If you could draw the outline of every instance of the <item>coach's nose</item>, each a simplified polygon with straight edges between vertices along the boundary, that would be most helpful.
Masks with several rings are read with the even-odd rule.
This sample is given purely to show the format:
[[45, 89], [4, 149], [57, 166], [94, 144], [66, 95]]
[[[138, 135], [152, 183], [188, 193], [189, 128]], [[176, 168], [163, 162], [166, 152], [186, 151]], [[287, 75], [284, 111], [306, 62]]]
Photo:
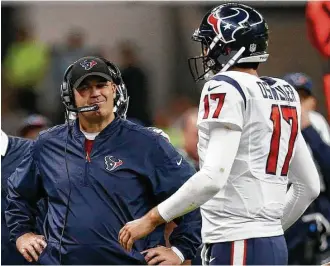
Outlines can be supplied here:
[[95, 98], [96, 97], [100, 96], [101, 95], [100, 92], [101, 91], [97, 88], [98, 87], [93, 85], [91, 88], [91, 97]]

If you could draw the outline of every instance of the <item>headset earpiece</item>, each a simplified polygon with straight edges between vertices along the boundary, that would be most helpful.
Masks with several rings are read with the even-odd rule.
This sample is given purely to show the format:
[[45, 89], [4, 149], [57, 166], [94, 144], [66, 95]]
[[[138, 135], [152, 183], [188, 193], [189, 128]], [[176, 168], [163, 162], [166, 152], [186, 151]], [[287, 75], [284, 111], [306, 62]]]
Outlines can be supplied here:
[[74, 106], [74, 97], [73, 92], [71, 88], [70, 84], [68, 80], [68, 75], [71, 70], [73, 66], [73, 64], [69, 66], [65, 72], [64, 75], [63, 81], [61, 87], [61, 99], [64, 105], [68, 107], [70, 107]]
[[118, 85], [122, 84], [122, 80], [121, 76], [120, 71], [117, 66], [112, 63], [109, 61], [103, 58], [99, 58], [102, 60], [106, 63], [109, 69], [109, 72], [113, 75], [111, 75], [113, 79], [113, 82], [117, 85]]

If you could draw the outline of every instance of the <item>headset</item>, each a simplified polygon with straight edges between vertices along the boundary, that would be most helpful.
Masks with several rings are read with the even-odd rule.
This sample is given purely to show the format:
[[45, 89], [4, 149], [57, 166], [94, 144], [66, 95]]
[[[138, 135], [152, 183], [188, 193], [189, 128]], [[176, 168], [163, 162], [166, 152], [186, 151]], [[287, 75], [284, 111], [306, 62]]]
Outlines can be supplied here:
[[[125, 119], [128, 107], [129, 99], [127, 92], [126, 86], [123, 81], [120, 71], [116, 65], [109, 61], [101, 57], [96, 57], [103, 61], [107, 66], [112, 80], [117, 87], [117, 91], [116, 96], [114, 100], [114, 111], [119, 116]], [[80, 107], [76, 107], [75, 103], [73, 90], [71, 86], [70, 78], [70, 74], [73, 67], [76, 62], [75, 62], [66, 69], [61, 87], [61, 98], [62, 102], [67, 110], [68, 111], [77, 113], [95, 111], [99, 109], [98, 105], [93, 105]]]
[[[63, 81], [60, 88], [61, 92], [61, 99], [66, 109], [65, 113], [68, 126], [68, 133], [66, 139], [64, 154], [65, 160], [65, 165], [68, 179], [69, 183], [69, 192], [66, 205], [66, 212], [64, 217], [64, 221], [59, 242], [59, 264], [62, 265], [62, 255], [61, 253], [62, 241], [68, 219], [70, 199], [71, 197], [71, 181], [68, 168], [67, 151], [69, 135], [71, 134], [72, 127], [70, 123], [69, 116], [68, 112], [72, 112], [79, 113], [86, 112], [95, 111], [99, 109], [98, 105], [93, 105], [80, 107], [76, 107], [73, 90], [71, 86], [70, 78], [70, 74], [75, 62], [68, 67], [65, 71]], [[129, 99], [126, 86], [123, 81], [120, 71], [117, 66], [112, 63], [104, 58], [98, 57], [101, 60], [106, 63], [113, 83], [117, 86], [116, 92], [116, 96], [114, 100], [114, 111], [117, 115], [123, 119], [126, 119], [126, 114], [128, 109]]]

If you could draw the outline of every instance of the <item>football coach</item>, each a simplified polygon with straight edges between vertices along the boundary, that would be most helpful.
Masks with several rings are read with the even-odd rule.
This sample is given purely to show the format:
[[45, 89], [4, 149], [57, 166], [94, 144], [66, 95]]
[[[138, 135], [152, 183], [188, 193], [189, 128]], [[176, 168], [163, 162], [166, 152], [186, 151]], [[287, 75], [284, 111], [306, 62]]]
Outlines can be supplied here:
[[[98, 57], [83, 57], [68, 67], [61, 88], [62, 100], [68, 111], [77, 113], [77, 119], [42, 132], [32, 147], [29, 155], [8, 179], [8, 206], [6, 212], [6, 218], [12, 240], [21, 254], [29, 261], [36, 261], [41, 264], [144, 264], [151, 263], [153, 255], [157, 257], [157, 263], [177, 265], [194, 257], [196, 250], [201, 242], [201, 218], [199, 210], [190, 213], [175, 221], [177, 225], [170, 237], [171, 248], [165, 248], [164, 226], [158, 228], [153, 234], [136, 242], [132, 250], [128, 252], [123, 249], [118, 242], [119, 230], [128, 222], [141, 217], [152, 208], [170, 196], [187, 180], [194, 174], [194, 170], [162, 135], [126, 120], [125, 116], [128, 105], [127, 92], [118, 69], [113, 63]], [[38, 235], [33, 231], [35, 220], [33, 214], [39, 198], [47, 197], [48, 205], [47, 214], [42, 235]]]

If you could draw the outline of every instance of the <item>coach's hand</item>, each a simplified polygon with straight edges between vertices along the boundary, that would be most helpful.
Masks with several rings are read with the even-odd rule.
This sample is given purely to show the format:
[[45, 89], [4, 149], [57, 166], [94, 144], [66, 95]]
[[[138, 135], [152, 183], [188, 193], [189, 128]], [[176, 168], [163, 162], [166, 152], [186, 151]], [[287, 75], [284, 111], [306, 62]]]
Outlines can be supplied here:
[[120, 230], [118, 239], [121, 246], [127, 251], [131, 251], [133, 245], [135, 241], [140, 239], [151, 233], [157, 226], [165, 222], [165, 221], [159, 214], [157, 207], [155, 207], [145, 215], [142, 218], [129, 222]]
[[162, 246], [157, 246], [159, 247], [149, 249], [142, 252], [140, 253], [145, 255], [145, 259], [149, 266], [150, 265], [178, 265], [182, 264], [181, 260], [175, 252], [170, 248], [169, 248]]
[[47, 244], [44, 239], [44, 236], [40, 235], [37, 235], [33, 233], [26, 233], [18, 238], [16, 241], [16, 246], [18, 250], [24, 257], [27, 261], [32, 262], [33, 260], [37, 261], [39, 256], [47, 245]]

